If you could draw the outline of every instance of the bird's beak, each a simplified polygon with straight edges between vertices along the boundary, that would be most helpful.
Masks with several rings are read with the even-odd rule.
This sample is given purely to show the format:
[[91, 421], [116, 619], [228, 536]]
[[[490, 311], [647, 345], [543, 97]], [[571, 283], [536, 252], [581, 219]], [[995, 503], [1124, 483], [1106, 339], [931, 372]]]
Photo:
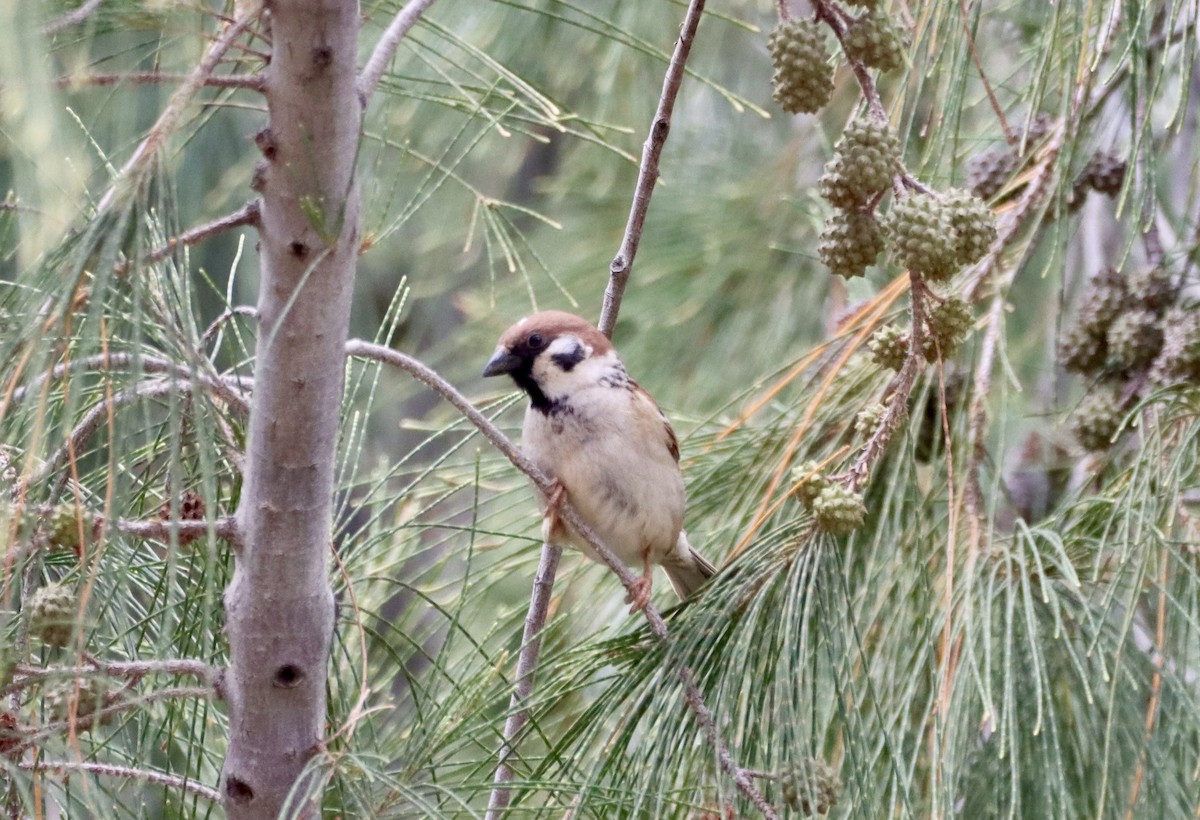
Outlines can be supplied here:
[[504, 347], [499, 347], [486, 365], [482, 373], [483, 377], [489, 377], [511, 373], [518, 369], [522, 363], [522, 359]]

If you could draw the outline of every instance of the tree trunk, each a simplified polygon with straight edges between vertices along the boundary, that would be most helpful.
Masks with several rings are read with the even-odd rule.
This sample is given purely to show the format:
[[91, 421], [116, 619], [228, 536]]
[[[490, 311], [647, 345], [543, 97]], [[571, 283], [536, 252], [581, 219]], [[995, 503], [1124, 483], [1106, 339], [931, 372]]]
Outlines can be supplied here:
[[[294, 786], [298, 795], [317, 783], [297, 783], [305, 766], [320, 749], [325, 732], [327, 663], [335, 609], [327, 574], [335, 454], [343, 389], [344, 353], [358, 244], [358, 198], [353, 169], [360, 131], [361, 107], [355, 88], [359, 17], [357, 4], [348, 0], [267, 0], [273, 48], [267, 83], [269, 126], [255, 138], [265, 158], [254, 183], [262, 195], [260, 235], [261, 270], [255, 376], [243, 492], [237, 515], [240, 543], [234, 576], [225, 597], [231, 660], [224, 687], [230, 716], [229, 745], [221, 781], [229, 818], [276, 817]], [[319, 792], [298, 804], [294, 794], [288, 813], [316, 814]]]

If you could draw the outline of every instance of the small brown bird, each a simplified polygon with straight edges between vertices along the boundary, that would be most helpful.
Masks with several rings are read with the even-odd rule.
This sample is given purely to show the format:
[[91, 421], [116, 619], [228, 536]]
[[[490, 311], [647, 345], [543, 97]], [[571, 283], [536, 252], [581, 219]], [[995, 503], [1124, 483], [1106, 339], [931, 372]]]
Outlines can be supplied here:
[[[685, 494], [678, 463], [679, 449], [673, 430], [652, 397], [629, 377], [611, 341], [585, 319], [565, 312], [545, 311], [523, 318], [504, 332], [483, 376], [510, 375], [531, 401], [524, 420], [522, 448], [528, 457], [557, 484], [602, 542], [629, 566], [641, 566], [643, 574], [638, 592], [630, 598], [636, 610], [644, 607], [650, 596], [653, 564], [662, 565], [679, 598], [686, 598], [715, 573], [715, 567], [692, 548], [682, 527]], [[554, 516], [551, 502], [543, 497], [543, 538], [550, 543], [574, 545], [595, 561], [599, 559], [591, 548]]]

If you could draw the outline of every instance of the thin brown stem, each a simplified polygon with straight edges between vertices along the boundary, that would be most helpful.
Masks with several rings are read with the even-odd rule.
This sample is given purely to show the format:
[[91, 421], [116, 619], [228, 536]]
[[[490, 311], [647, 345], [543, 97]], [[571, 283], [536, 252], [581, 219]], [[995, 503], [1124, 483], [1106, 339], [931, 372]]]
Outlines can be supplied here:
[[252, 200], [237, 210], [204, 224], [190, 229], [179, 235], [168, 240], [166, 244], [152, 251], [146, 258], [146, 262], [158, 262], [172, 254], [180, 246], [191, 246], [235, 228], [250, 225], [259, 225], [260, 207], [258, 200]]
[[202, 60], [174, 93], [156, 122], [117, 175], [113, 184], [100, 200], [96, 209], [99, 214], [110, 207], [119, 194], [136, 189], [140, 186], [142, 175], [149, 166], [150, 161], [177, 126], [188, 103], [205, 83], [234, 42], [257, 17], [257, 12], [244, 16], [226, 28], [210, 47]]
[[885, 413], [868, 440], [854, 463], [845, 474], [846, 485], [851, 490], [860, 491], [867, 482], [872, 468], [885, 451], [892, 437], [907, 413], [907, 405], [916, 380], [924, 366], [923, 345], [924, 330], [923, 323], [925, 313], [924, 300], [929, 293], [921, 277], [910, 274], [910, 291], [912, 306], [912, 330], [905, 359], [900, 370], [892, 379], [885, 390], [884, 395], [889, 397]]
[[242, 305], [229, 308], [224, 311], [206, 328], [201, 337], [202, 343], [206, 344], [210, 342], [212, 338], [221, 328], [226, 323], [232, 319], [239, 316], [250, 317], [257, 317], [257, 308], [247, 305]]
[[150, 703], [168, 700], [199, 699], [211, 698], [214, 694], [214, 688], [210, 686], [202, 687], [176, 687], [154, 691], [134, 698], [116, 701], [90, 714], [66, 720], [48, 723], [23, 738], [18, 744], [7, 750], [9, 754], [15, 755], [39, 745], [48, 738], [68, 732], [78, 732], [86, 730], [107, 719], [138, 708]]
[[992, 85], [988, 79], [985, 69], [977, 48], [977, 44], [969, 24], [969, 14], [965, 0], [959, 0], [959, 5], [963, 27], [964, 36], [967, 42], [974, 64], [990, 103], [1005, 135], [1011, 133], [1004, 110], [996, 95]]
[[[539, 469], [488, 419], [448, 382], [422, 362], [392, 349], [355, 339], [346, 342], [347, 355], [373, 360], [399, 368], [431, 388], [460, 412], [547, 497], [551, 497], [557, 485]], [[723, 741], [690, 669], [680, 664], [675, 672], [683, 684], [685, 699], [703, 733], [716, 752], [722, 768], [730, 775], [739, 789], [767, 818], [777, 818], [775, 811], [756, 788], [745, 771], [739, 767]], [[630, 571], [598, 537], [567, 498], [559, 504], [558, 515], [582, 540], [592, 548], [600, 559], [619, 579], [631, 596], [639, 592], [639, 576]], [[667, 627], [656, 607], [650, 602], [641, 611], [653, 634], [663, 642], [669, 639]]]
[[631, 274], [633, 264], [641, 238], [652, 193], [658, 178], [660, 157], [669, 132], [674, 105], [683, 79], [686, 64], [705, 5], [704, 0], [692, 0], [687, 9], [682, 28], [664, 78], [661, 95], [643, 149], [629, 216], [620, 248], [610, 265], [610, 277], [604, 296], [598, 328], [611, 338], [623, 296]]
[[95, 12], [102, 4], [104, 0], [87, 0], [77, 8], [58, 17], [46, 24], [42, 29], [43, 34], [50, 35], [83, 22]]
[[232, 409], [244, 415], [249, 412], [245, 397], [236, 392], [226, 380], [197, 377], [195, 381], [184, 379], [156, 379], [140, 383], [128, 389], [120, 391], [93, 407], [75, 427], [59, 450], [50, 457], [32, 477], [19, 483], [22, 497], [26, 488], [40, 484], [70, 461], [109, 418], [118, 407], [146, 398], [153, 398], [176, 393], [191, 393], [199, 386], [206, 387], [229, 404]]
[[811, 0], [818, 18], [828, 25], [839, 42], [866, 101], [870, 115], [881, 121], [887, 121], [886, 113], [876, 85], [868, 67], [860, 60], [849, 57], [844, 45], [847, 27], [843, 19], [838, 13], [838, 6], [832, 6], [825, 0]]
[[[119, 352], [96, 354], [82, 359], [67, 361], [54, 366], [51, 370], [31, 380], [29, 384], [14, 390], [10, 401], [15, 404], [41, 388], [47, 381], [58, 380], [72, 373], [89, 372], [124, 371], [135, 367], [145, 374], [170, 374], [178, 378], [187, 379], [196, 375], [187, 365], [170, 361], [153, 355], [124, 353]], [[244, 382], [233, 377], [210, 377], [204, 382], [215, 387], [218, 381], [222, 384], [221, 390], [229, 389], [237, 391], [244, 388]]]
[[509, 712], [503, 731], [503, 739], [486, 816], [487, 820], [498, 820], [510, 803], [511, 791], [503, 786], [511, 781], [514, 773], [509, 761], [516, 748], [516, 742], [528, 721], [529, 715], [527, 703], [533, 691], [534, 677], [540, 651], [541, 635], [547, 616], [555, 577], [561, 553], [560, 547], [548, 543], [543, 546], [542, 555], [534, 581], [530, 607], [526, 616], [521, 650], [519, 656], [514, 690], [510, 700]]
[[1161, 699], [1163, 658], [1166, 646], [1167, 588], [1170, 556], [1165, 545], [1159, 555], [1160, 572], [1158, 580], [1158, 591], [1156, 611], [1155, 642], [1152, 655], [1154, 668], [1151, 678], [1150, 691], [1144, 722], [1143, 742], [1139, 752], [1138, 763], [1133, 776], [1124, 820], [1133, 820], [1145, 772], [1147, 752], [1154, 732]]
[[169, 542], [173, 537], [179, 541], [188, 541], [207, 536], [210, 529], [217, 538], [229, 541], [237, 541], [237, 528], [236, 519], [232, 517], [223, 517], [210, 522], [205, 520], [147, 520], [115, 519], [108, 521], [109, 526], [120, 533], [131, 537]]

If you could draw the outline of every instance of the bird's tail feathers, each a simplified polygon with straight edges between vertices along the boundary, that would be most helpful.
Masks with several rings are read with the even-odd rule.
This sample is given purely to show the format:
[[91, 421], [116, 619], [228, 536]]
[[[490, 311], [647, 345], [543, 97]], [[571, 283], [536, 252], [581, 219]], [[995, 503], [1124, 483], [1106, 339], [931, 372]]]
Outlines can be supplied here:
[[674, 590], [681, 599], [685, 599], [701, 587], [710, 578], [716, 574], [716, 567], [692, 547], [687, 539], [686, 533], [681, 532], [675, 550], [669, 558], [663, 563], [663, 567]]

